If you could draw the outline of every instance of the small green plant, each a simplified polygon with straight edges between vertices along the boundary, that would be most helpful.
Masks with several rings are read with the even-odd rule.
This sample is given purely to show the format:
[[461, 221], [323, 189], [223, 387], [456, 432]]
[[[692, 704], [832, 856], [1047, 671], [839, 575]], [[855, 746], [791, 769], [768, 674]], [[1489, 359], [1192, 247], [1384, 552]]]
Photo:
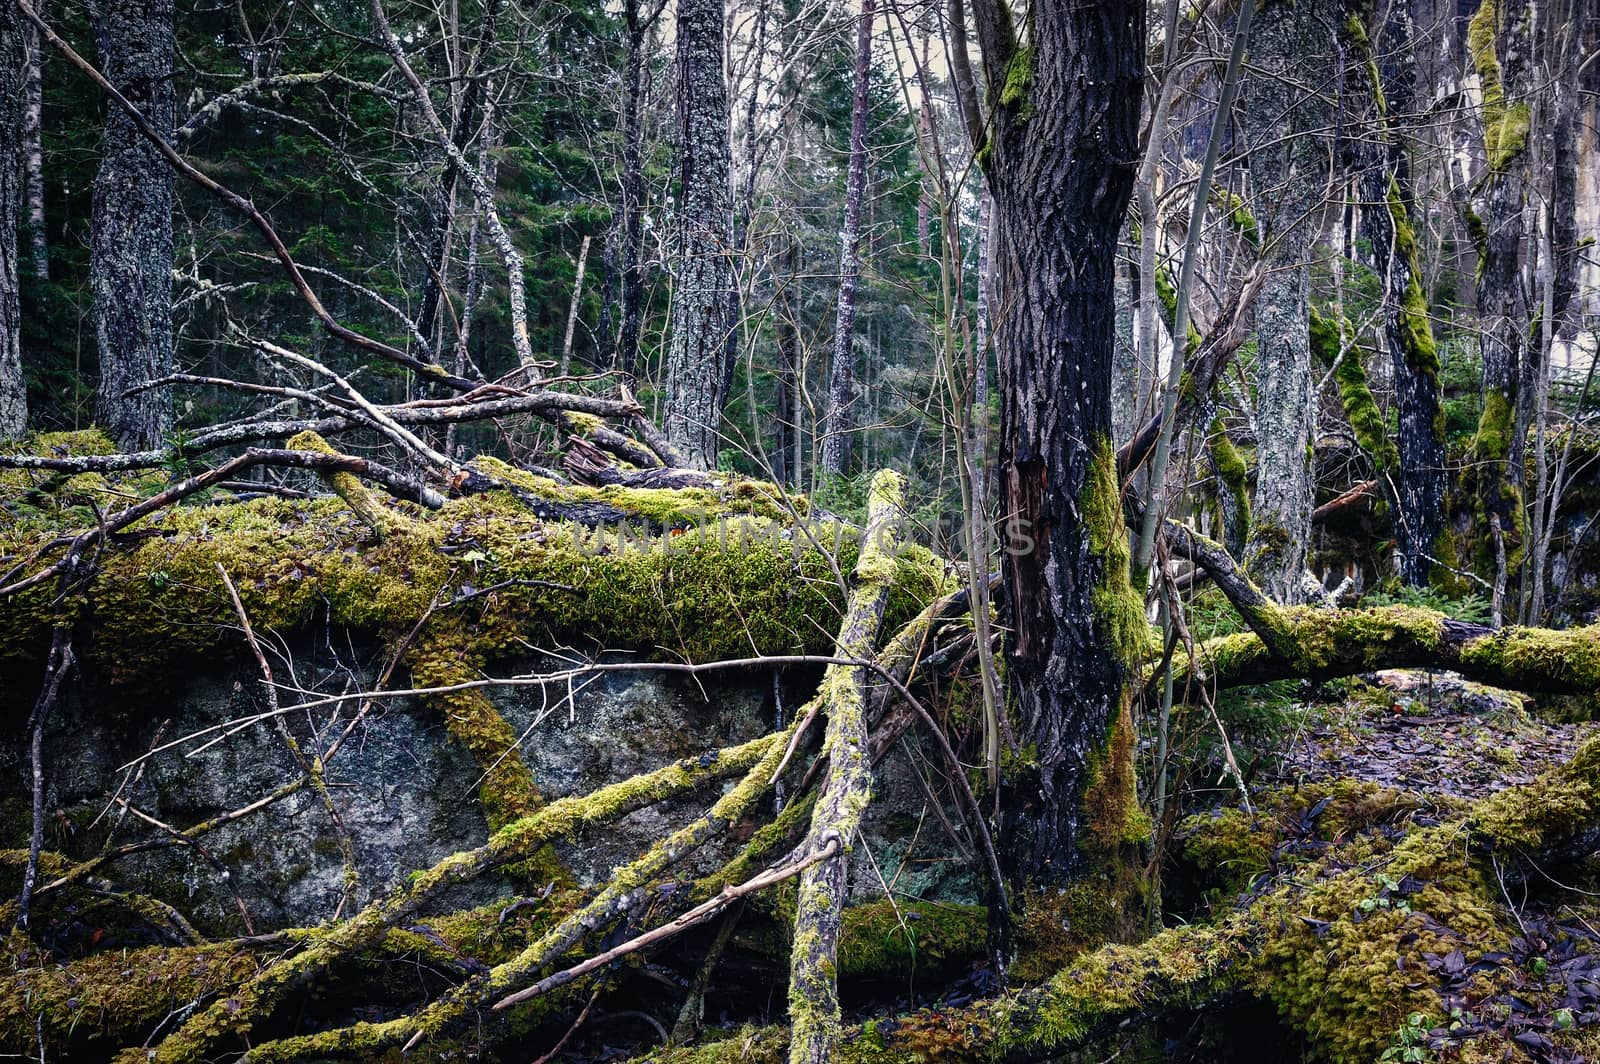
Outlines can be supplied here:
[[1400, 884], [1397, 880], [1380, 873], [1375, 878], [1381, 889], [1379, 893], [1363, 899], [1357, 903], [1357, 908], [1363, 912], [1371, 912], [1377, 910], [1390, 910], [1409, 914], [1411, 910], [1409, 902], [1403, 896], [1399, 896]]
[[1433, 1022], [1427, 1014], [1415, 1012], [1408, 1015], [1389, 1046], [1380, 1057], [1380, 1061], [1415, 1062], [1425, 1062], [1431, 1058], [1425, 1043]]
[[1453, 597], [1432, 588], [1401, 587], [1390, 589], [1379, 589], [1369, 593], [1363, 599], [1363, 605], [1379, 607], [1397, 605], [1409, 606], [1436, 610], [1455, 620], [1472, 623], [1487, 623], [1490, 616], [1490, 602], [1477, 593], [1470, 593], [1460, 597]]

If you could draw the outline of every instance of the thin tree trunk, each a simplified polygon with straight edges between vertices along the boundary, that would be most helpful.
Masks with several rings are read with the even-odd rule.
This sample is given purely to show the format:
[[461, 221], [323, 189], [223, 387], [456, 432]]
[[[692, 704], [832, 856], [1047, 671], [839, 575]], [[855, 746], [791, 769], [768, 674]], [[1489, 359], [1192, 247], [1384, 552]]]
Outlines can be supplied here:
[[[21, 26], [25, 53], [23, 113], [21, 136], [23, 148], [24, 185], [33, 270], [36, 280], [45, 281], [50, 276], [43, 176], [42, 130], [42, 46], [37, 29], [31, 22], [24, 21]], [[35, 5], [42, 17], [44, 5], [42, 1]]]
[[579, 254], [577, 259], [575, 279], [567, 318], [560, 363], [560, 373], [564, 377], [570, 374], [574, 334], [580, 306], [588, 256], [591, 244], [591, 236], [585, 235], [582, 240]]
[[17, 232], [17, 220], [21, 202], [20, 164], [23, 88], [21, 83], [24, 66], [22, 20], [13, 4], [0, 5], [0, 441], [21, 436], [27, 423], [26, 388], [21, 365], [20, 346], [21, 320]]
[[826, 417], [822, 445], [822, 471], [831, 476], [844, 476], [850, 465], [853, 439], [854, 369], [854, 340], [857, 290], [861, 267], [862, 214], [867, 182], [866, 131], [870, 101], [871, 55], [875, 0], [862, 0], [857, 29], [857, 44], [854, 73], [854, 93], [844, 221], [840, 237], [840, 281]]
[[[423, 296], [417, 319], [417, 333], [431, 342], [438, 320], [438, 309], [443, 296], [443, 280], [448, 272], [451, 238], [454, 227], [454, 200], [460, 170], [453, 155], [447, 153], [435, 201], [438, 216], [428, 254], [428, 268], [423, 280]], [[459, 106], [454, 112], [450, 139], [457, 153], [463, 153], [478, 124], [484, 97], [484, 78], [480, 74], [484, 58], [495, 39], [495, 28], [502, 0], [486, 0], [478, 26], [471, 60], [461, 75], [465, 81]]]
[[774, 324], [777, 354], [777, 383], [773, 401], [776, 415], [774, 419], [774, 477], [780, 482], [803, 490], [801, 406], [799, 337], [796, 322], [799, 307], [792, 288], [799, 283], [800, 253], [799, 240], [787, 234], [781, 259], [781, 274], [775, 278], [776, 317]]
[[[102, 162], [94, 185], [90, 282], [94, 298], [96, 336], [100, 359], [99, 420], [125, 451], [157, 448], [171, 428], [172, 402], [170, 389], [150, 388], [128, 395], [129, 390], [172, 373], [175, 364], [172, 322], [173, 212], [173, 175], [166, 162], [121, 109], [110, 107], [107, 114]], [[163, 137], [171, 134], [174, 115], [174, 0], [110, 0], [103, 8], [100, 30], [105, 75]]]
[[724, 17], [722, 0], [679, 0], [677, 21], [680, 128], [680, 244], [666, 379], [665, 429], [669, 439], [692, 468], [709, 469], [716, 463], [723, 399], [720, 388], [725, 347], [726, 310], [732, 285], [729, 109], [724, 64]]
[[1113, 281], [1116, 240], [1132, 188], [1143, 72], [1143, 5], [1104, 0], [1034, 6], [1030, 19], [1031, 40], [1023, 48], [1004, 0], [981, 0], [973, 6], [991, 102], [986, 169], [995, 210], [995, 333], [1001, 393], [1000, 508], [1008, 516], [1003, 551], [1010, 629], [1007, 676], [1020, 742], [1032, 751], [1031, 764], [1009, 773], [1003, 785], [1002, 844], [1015, 882], [1029, 888], [1085, 883], [1088, 889], [1051, 896], [1062, 911], [1037, 915], [1113, 936], [1138, 933], [1146, 907], [1137, 846], [1148, 827], [1134, 796], [1133, 738], [1126, 681], [1142, 656], [1147, 635], [1141, 595], [1133, 588], [1111, 429], [1111, 366], [1114, 340]]
[[624, 381], [631, 387], [637, 376], [639, 342], [643, 313], [642, 220], [645, 187], [643, 173], [641, 116], [645, 69], [644, 61], [645, 39], [649, 28], [640, 21], [639, 0], [626, 0], [624, 12], [629, 34], [629, 49], [624, 72], [622, 212], [620, 269], [622, 277], [620, 319], [614, 363], [622, 372]]
[[749, 280], [747, 236], [754, 205], [756, 180], [759, 167], [760, 141], [757, 132], [758, 107], [761, 93], [770, 0], [755, 0], [757, 7], [757, 22], [753, 42], [749, 92], [746, 98], [744, 119], [745, 171], [738, 201], [733, 234], [733, 278], [729, 288], [720, 390], [724, 404], [731, 393], [737, 360], [744, 291]]

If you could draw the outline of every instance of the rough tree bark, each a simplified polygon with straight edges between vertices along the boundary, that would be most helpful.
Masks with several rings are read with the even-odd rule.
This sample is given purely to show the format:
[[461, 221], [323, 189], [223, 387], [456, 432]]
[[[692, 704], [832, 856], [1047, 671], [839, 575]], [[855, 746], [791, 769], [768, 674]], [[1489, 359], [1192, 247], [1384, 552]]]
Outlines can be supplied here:
[[1255, 72], [1245, 89], [1241, 114], [1253, 186], [1264, 208], [1258, 213], [1268, 274], [1258, 305], [1257, 487], [1252, 509], [1252, 526], [1246, 549], [1247, 565], [1272, 598], [1286, 603], [1303, 601], [1312, 498], [1309, 446], [1315, 427], [1309, 331], [1309, 252], [1319, 237], [1320, 205], [1328, 185], [1326, 134], [1330, 116], [1318, 93], [1302, 84], [1301, 71], [1322, 66], [1327, 50], [1324, 22], [1309, 6], [1282, 3], [1266, 6], [1258, 13], [1251, 49]]
[[854, 377], [854, 340], [857, 290], [861, 267], [862, 216], [867, 180], [866, 126], [868, 121], [874, 0], [863, 0], [858, 21], [849, 157], [844, 220], [840, 235], [840, 281], [828, 398], [821, 457], [822, 470], [826, 475], [843, 476], [850, 465], [853, 423]]
[[[158, 446], [172, 422], [172, 390], [154, 387], [130, 394], [128, 390], [171, 373], [175, 365], [172, 324], [173, 178], [171, 169], [125, 113], [108, 106], [101, 165], [94, 186], [90, 280], [93, 293], [100, 376], [97, 417], [125, 451]], [[170, 135], [174, 117], [174, 8], [172, 0], [111, 0], [102, 9], [100, 30], [105, 75], [162, 135]]]
[[715, 465], [723, 397], [720, 392], [728, 299], [732, 284], [729, 107], [724, 65], [724, 21], [722, 0], [679, 0], [677, 20], [677, 55], [680, 119], [680, 243], [667, 368], [664, 427], [670, 441], [693, 468], [708, 469]]
[[27, 421], [26, 389], [21, 366], [20, 345], [21, 319], [17, 235], [17, 219], [21, 203], [21, 147], [23, 58], [22, 20], [13, 4], [5, 4], [0, 11], [0, 440], [21, 436]]
[[[796, 902], [789, 997], [792, 1032], [790, 1064], [831, 1064], [837, 1054], [841, 1020], [836, 971], [843, 907], [848, 894], [848, 853], [871, 795], [872, 775], [869, 759], [868, 687], [874, 678], [862, 665], [830, 665], [817, 696], [829, 717], [823, 747], [828, 763], [822, 794], [815, 805], [802, 853], [812, 856], [833, 847], [832, 855], [806, 869], [801, 876]], [[836, 642], [836, 656], [863, 660], [871, 656], [895, 574], [896, 533], [904, 508], [902, 477], [886, 469], [874, 477], [870, 494], [868, 521], [854, 573], [856, 586]]]
[[1422, 266], [1411, 217], [1414, 201], [1410, 164], [1403, 136], [1394, 123], [1407, 121], [1418, 95], [1410, 11], [1406, 4], [1391, 5], [1381, 31], [1385, 46], [1381, 68], [1375, 61], [1369, 34], [1362, 28], [1370, 14], [1359, 1], [1353, 5], [1360, 13], [1346, 23], [1353, 54], [1345, 59], [1354, 77], [1365, 82], [1363, 105], [1372, 111], [1378, 136], [1373, 151], [1382, 153], [1382, 160], [1369, 160], [1362, 170], [1361, 187], [1366, 206], [1361, 215], [1363, 234], [1370, 242], [1373, 262], [1385, 284], [1386, 316], [1382, 333], [1392, 364], [1397, 412], [1399, 465], [1386, 493], [1393, 503], [1398, 569], [1401, 580], [1409, 586], [1427, 586], [1437, 556], [1438, 540], [1444, 528], [1447, 475], [1437, 351], [1422, 280]]
[[1024, 47], [1005, 2], [983, 0], [973, 6], [992, 105], [983, 157], [996, 214], [994, 324], [1001, 402], [998, 478], [1010, 524], [1004, 571], [1011, 625], [1007, 675], [1021, 743], [1034, 754], [1033, 762], [1003, 782], [1002, 846], [1014, 881], [1028, 888], [1067, 888], [1051, 899], [1067, 906], [1079, 898], [1106, 917], [1097, 927], [1111, 934], [1129, 933], [1142, 911], [1143, 885], [1130, 849], [1146, 828], [1133, 793], [1131, 726], [1125, 681], [1147, 638], [1141, 595], [1133, 589], [1111, 429], [1114, 251], [1137, 160], [1137, 123], [1143, 76], [1143, 7], [1114, 0], [1033, 6]]
[[1532, 112], [1527, 101], [1513, 96], [1526, 84], [1530, 72], [1532, 5], [1526, 0], [1483, 0], [1468, 29], [1468, 48], [1480, 85], [1486, 171], [1481, 212], [1467, 219], [1479, 252], [1477, 295], [1480, 320], [1484, 405], [1472, 447], [1470, 485], [1475, 491], [1484, 566], [1496, 572], [1491, 608], [1497, 624], [1503, 612], [1507, 576], [1505, 556], [1514, 548], [1521, 522], [1522, 440], [1526, 426], [1521, 384], [1528, 370], [1525, 336], [1529, 313], [1521, 281], [1524, 232], [1523, 203], [1527, 182], [1527, 141]]

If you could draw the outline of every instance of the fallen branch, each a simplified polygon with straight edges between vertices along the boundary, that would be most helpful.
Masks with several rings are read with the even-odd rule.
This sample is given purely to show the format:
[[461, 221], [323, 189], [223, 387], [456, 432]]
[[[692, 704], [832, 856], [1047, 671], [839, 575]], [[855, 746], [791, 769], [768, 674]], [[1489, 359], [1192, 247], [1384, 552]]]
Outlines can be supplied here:
[[[793, 1036], [792, 1064], [823, 1064], [835, 1058], [841, 1024], [836, 972], [839, 932], [847, 889], [845, 856], [871, 798], [872, 781], [867, 716], [867, 672], [860, 667], [834, 665], [826, 672], [817, 700], [829, 717], [822, 751], [828, 767], [804, 847], [806, 854], [830, 854], [805, 869], [799, 884], [790, 975], [789, 1008]], [[895, 535], [903, 509], [903, 479], [897, 474], [885, 469], [874, 476], [869, 493], [868, 523], [855, 569], [856, 588], [837, 641], [838, 655], [863, 658], [871, 654], [895, 574]]]

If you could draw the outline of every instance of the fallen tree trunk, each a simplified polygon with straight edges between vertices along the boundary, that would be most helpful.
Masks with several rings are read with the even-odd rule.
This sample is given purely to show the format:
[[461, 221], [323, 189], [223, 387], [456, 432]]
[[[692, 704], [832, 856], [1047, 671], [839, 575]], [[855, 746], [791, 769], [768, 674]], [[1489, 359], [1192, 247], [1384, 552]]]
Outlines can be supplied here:
[[1436, 611], [1404, 606], [1345, 610], [1286, 608], [1274, 610], [1276, 654], [1253, 632], [1214, 638], [1197, 647], [1194, 677], [1222, 689], [1299, 678], [1318, 682], [1382, 669], [1419, 668], [1451, 670], [1482, 683], [1528, 693], [1590, 695], [1600, 689], [1600, 626], [1561, 630], [1516, 627], [1497, 630], [1482, 625], [1454, 620]]
[[[798, 894], [790, 975], [789, 1008], [793, 1040], [791, 1064], [827, 1064], [836, 1058], [840, 1027], [836, 969], [849, 852], [872, 790], [867, 713], [869, 673], [860, 666], [830, 665], [818, 696], [829, 718], [823, 749], [828, 765], [803, 850], [814, 855], [832, 847], [832, 854], [803, 871]], [[857, 585], [844, 626], [840, 630], [836, 653], [842, 657], [865, 658], [872, 653], [894, 577], [895, 534], [903, 509], [901, 476], [885, 469], [874, 476], [869, 495], [869, 521], [855, 570]]]
[[[1517, 919], [1504, 905], [1504, 882], [1526, 873], [1583, 859], [1600, 843], [1600, 742], [1599, 738], [1584, 745], [1567, 765], [1526, 786], [1509, 789], [1475, 803], [1466, 815], [1408, 835], [1386, 852], [1350, 863], [1328, 861], [1295, 871], [1252, 903], [1212, 926], [1188, 925], [1169, 929], [1136, 946], [1110, 946], [1078, 959], [1044, 984], [959, 1007], [927, 1009], [846, 1032], [839, 1059], [848, 1064], [919, 1064], [926, 1061], [1043, 1061], [1166, 1012], [1192, 1009], [1240, 993], [1271, 1003], [1318, 1055], [1341, 1063], [1377, 1059], [1411, 1013], [1449, 1017], [1443, 986], [1422, 959], [1462, 948], [1467, 965], [1483, 959], [1477, 992], [1486, 999], [1520, 986], [1523, 973], [1496, 960], [1519, 930]], [[786, 1060], [787, 1028], [743, 1029], [724, 1042], [656, 1052], [651, 1064], [717, 1064], [729, 1060], [771, 1064]], [[1505, 1030], [1491, 1027], [1459, 1033], [1457, 1045], [1470, 1044], [1470, 1059], [1498, 1059], [1514, 1047]], [[1391, 893], [1406, 904], [1373, 903]]]
[[1220, 689], [1297, 678], [1318, 682], [1388, 668], [1426, 668], [1456, 671], [1472, 680], [1528, 693], [1591, 694], [1600, 689], [1600, 625], [1562, 630], [1514, 627], [1502, 629], [1456, 620], [1434, 610], [1404, 606], [1357, 609], [1322, 609], [1277, 606], [1262, 593], [1220, 545], [1171, 520], [1163, 532], [1174, 554], [1188, 559], [1209, 576], [1252, 631], [1210, 639], [1195, 649], [1195, 661], [1181, 667], [1178, 682], [1203, 681]]

